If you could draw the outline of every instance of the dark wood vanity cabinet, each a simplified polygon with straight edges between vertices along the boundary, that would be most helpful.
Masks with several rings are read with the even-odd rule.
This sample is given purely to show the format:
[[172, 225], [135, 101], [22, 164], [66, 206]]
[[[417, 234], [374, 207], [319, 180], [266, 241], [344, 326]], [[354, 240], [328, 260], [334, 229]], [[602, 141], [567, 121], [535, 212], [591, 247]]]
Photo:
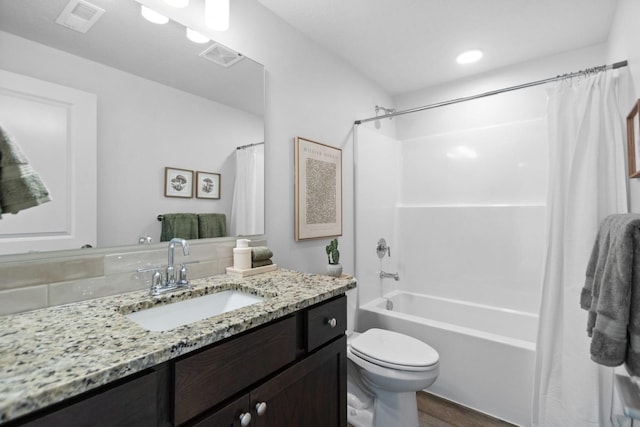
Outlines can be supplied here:
[[253, 427], [346, 427], [346, 297], [343, 295], [301, 310], [295, 313], [155, 367], [12, 422], [8, 425], [49, 426], [194, 426], [231, 427], [247, 425]]
[[[268, 427], [321, 427], [346, 427], [346, 338], [344, 334], [346, 325], [346, 297], [341, 297], [306, 309], [287, 319], [280, 320], [241, 337], [250, 341], [259, 357], [245, 357], [236, 355], [238, 361], [228, 362], [232, 365], [242, 366], [264, 364], [263, 373], [270, 371], [267, 375], [255, 376], [256, 366], [250, 366], [253, 375], [248, 387], [233, 397], [237, 386], [228, 387], [228, 399], [212, 405], [184, 424], [201, 427], [242, 426], [243, 418], [247, 426]], [[221, 378], [212, 380], [214, 386], [204, 386], [199, 392], [190, 385], [186, 387], [190, 396], [205, 394], [207, 389], [214, 389], [216, 384], [235, 384], [244, 382], [242, 369], [231, 369], [224, 372]], [[179, 360], [176, 364], [176, 424], [180, 426], [184, 414], [179, 401], [188, 401], [191, 397], [179, 396], [181, 388], [177, 385], [182, 376]], [[279, 339], [280, 345], [272, 345], [276, 339], [259, 340], [262, 335], [282, 336], [283, 331], [293, 332], [294, 340]], [[282, 361], [291, 357], [292, 343], [294, 354], [289, 363], [284, 364], [278, 369], [271, 369], [279, 353]], [[199, 399], [196, 405], [190, 403], [189, 407], [198, 406], [200, 411], [203, 407], [201, 401], [214, 399], [207, 397]], [[209, 377], [209, 369], [205, 366], [197, 375]], [[217, 372], [218, 359], [212, 359], [212, 371]], [[184, 364], [191, 364], [191, 357], [187, 357]], [[210, 351], [217, 352], [218, 346], [197, 355]], [[221, 395], [219, 388], [214, 394]]]

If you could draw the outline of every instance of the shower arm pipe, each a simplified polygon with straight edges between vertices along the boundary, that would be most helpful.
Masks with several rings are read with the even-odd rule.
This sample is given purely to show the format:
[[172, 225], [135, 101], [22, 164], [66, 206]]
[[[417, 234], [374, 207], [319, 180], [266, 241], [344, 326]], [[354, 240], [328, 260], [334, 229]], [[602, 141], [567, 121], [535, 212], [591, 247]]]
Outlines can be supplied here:
[[628, 65], [627, 59], [612, 64], [557, 76], [545, 79], [509, 87], [460, 98], [439, 102], [423, 106], [367, 118], [355, 121], [354, 124], [357, 125], [368, 122], [408, 114], [427, 110], [486, 97], [517, 90], [527, 88], [552, 82], [584, 75], [595, 71], [597, 72], [624, 67]]

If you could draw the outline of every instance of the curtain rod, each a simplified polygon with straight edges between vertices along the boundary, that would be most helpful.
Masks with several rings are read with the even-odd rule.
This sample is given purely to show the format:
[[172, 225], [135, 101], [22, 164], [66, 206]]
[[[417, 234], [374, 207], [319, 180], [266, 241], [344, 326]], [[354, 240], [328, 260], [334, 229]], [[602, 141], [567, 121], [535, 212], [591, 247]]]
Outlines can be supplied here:
[[236, 147], [236, 150], [239, 150], [249, 148], [255, 146], [262, 145], [265, 143], [263, 142], [258, 142], [260, 143], [256, 143], [248, 144]]
[[468, 101], [512, 91], [553, 82], [558, 80], [570, 78], [586, 74], [624, 67], [628, 65], [627, 60], [611, 64], [592, 68], [545, 79], [518, 85], [482, 93], [470, 96], [453, 99], [423, 106], [372, 117], [355, 121], [354, 124], [359, 125], [366, 122], [388, 118], [392, 118], [396, 116], [417, 112]]

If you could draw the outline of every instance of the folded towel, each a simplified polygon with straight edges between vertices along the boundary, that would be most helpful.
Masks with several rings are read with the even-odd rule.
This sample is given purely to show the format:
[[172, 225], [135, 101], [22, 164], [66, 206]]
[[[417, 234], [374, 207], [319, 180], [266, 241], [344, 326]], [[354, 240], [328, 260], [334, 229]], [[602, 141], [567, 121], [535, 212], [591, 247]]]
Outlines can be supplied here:
[[261, 261], [270, 259], [273, 255], [272, 251], [267, 247], [263, 246], [258, 246], [260, 247], [252, 247], [251, 255], [252, 259], [252, 261]]
[[589, 311], [587, 331], [592, 338], [590, 350], [592, 360], [606, 366], [617, 366], [623, 363], [631, 375], [640, 375], [640, 214], [617, 214], [606, 217], [601, 224], [587, 267], [585, 284], [581, 292], [580, 303], [582, 308]]
[[219, 213], [211, 213], [209, 214], [198, 214], [198, 230], [199, 238], [206, 238], [223, 237], [227, 236], [226, 215]]
[[198, 239], [198, 218], [196, 214], [190, 213], [177, 213], [175, 214], [164, 214], [162, 220], [160, 241], [169, 241], [173, 238], [192, 239]]
[[252, 268], [262, 267], [265, 266], [272, 265], [273, 263], [274, 262], [270, 259], [265, 259], [267, 260], [256, 261], [252, 261]]
[[29, 164], [28, 160], [13, 137], [0, 127], [0, 214], [5, 213], [15, 214], [22, 210], [36, 206], [51, 200], [49, 191], [40, 177]]

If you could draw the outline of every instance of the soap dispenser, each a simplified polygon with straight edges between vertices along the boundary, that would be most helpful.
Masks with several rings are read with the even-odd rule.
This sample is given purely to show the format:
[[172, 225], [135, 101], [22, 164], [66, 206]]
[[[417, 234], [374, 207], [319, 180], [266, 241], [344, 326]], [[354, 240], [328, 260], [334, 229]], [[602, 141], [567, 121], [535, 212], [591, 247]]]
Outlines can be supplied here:
[[233, 250], [234, 269], [239, 270], [247, 270], [251, 268], [251, 249], [249, 245], [250, 240], [246, 239], [238, 239], [236, 242], [236, 246]]

